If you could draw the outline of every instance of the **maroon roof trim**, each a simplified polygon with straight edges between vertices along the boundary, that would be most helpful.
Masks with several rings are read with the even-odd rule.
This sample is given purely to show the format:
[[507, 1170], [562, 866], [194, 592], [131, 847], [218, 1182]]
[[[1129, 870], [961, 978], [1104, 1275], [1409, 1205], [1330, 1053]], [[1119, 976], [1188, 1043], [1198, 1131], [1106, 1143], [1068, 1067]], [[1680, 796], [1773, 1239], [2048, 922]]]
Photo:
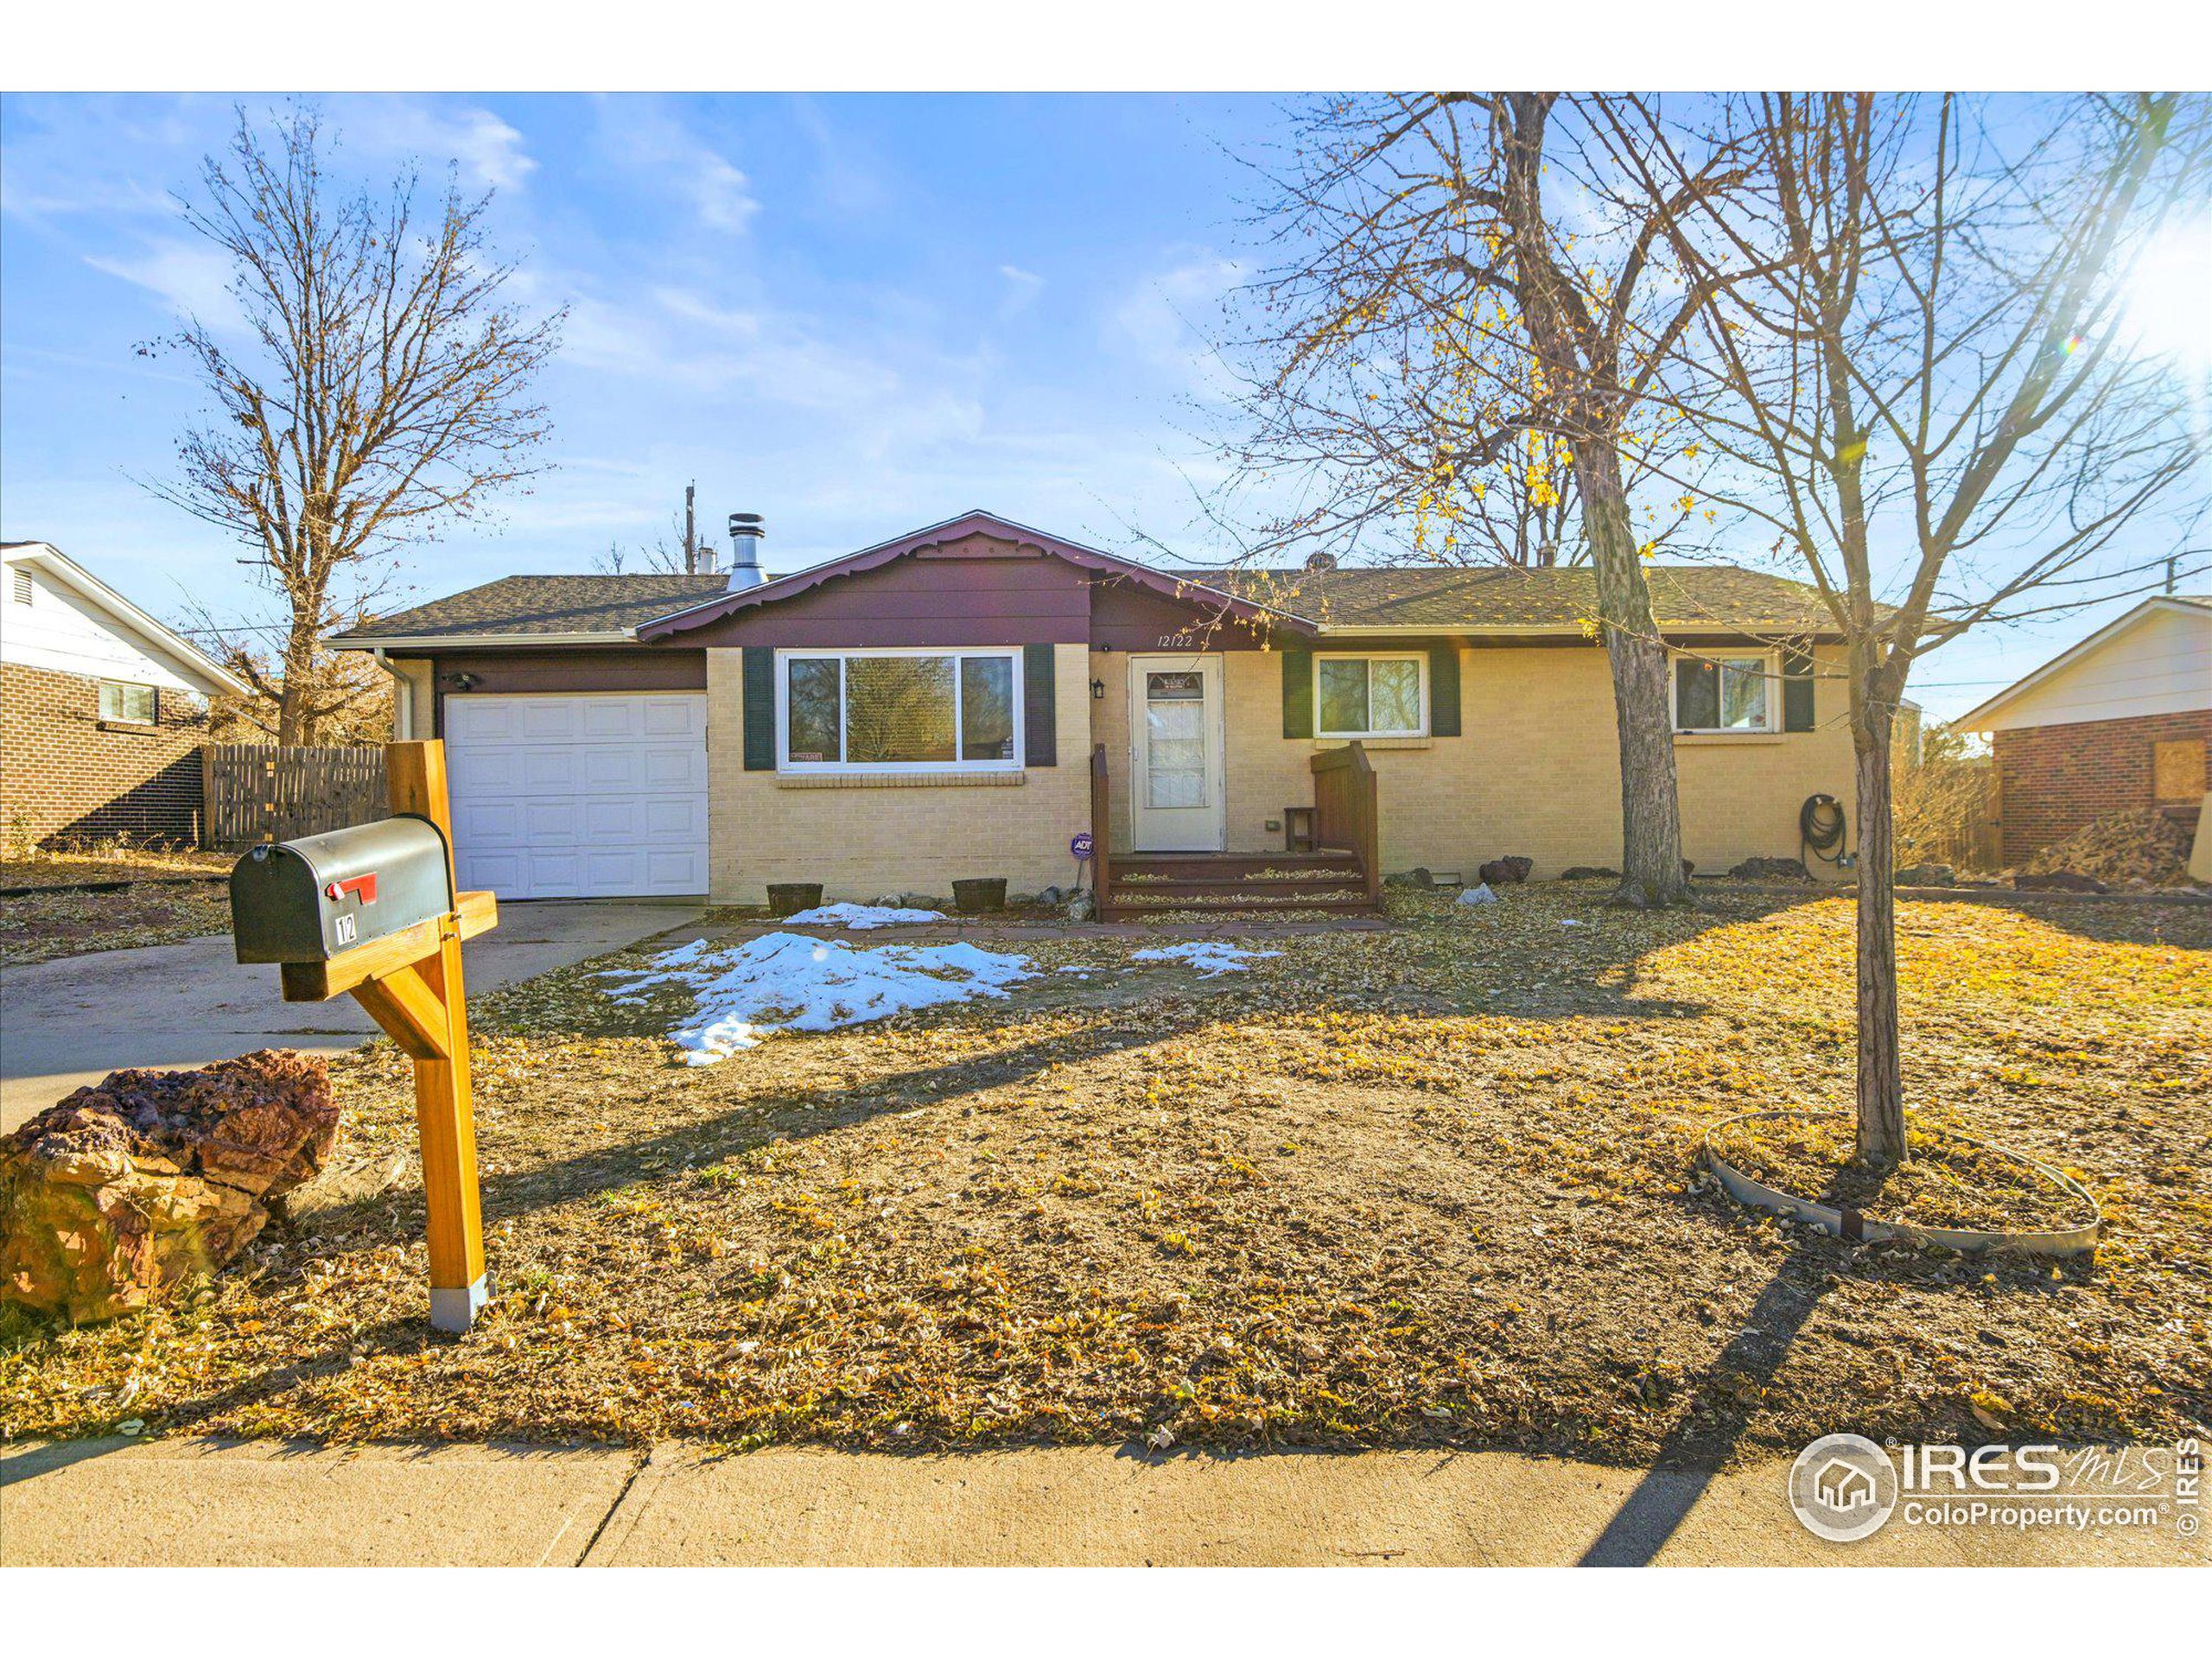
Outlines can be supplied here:
[[795, 597], [831, 580], [868, 571], [922, 550], [981, 535], [994, 537], [1113, 578], [1128, 580], [1172, 598], [1197, 598], [1219, 605], [1227, 614], [1268, 623], [1303, 635], [1317, 632], [1313, 624], [1301, 618], [1122, 557], [1068, 542], [979, 509], [952, 519], [758, 586], [717, 595], [705, 602], [659, 618], [636, 628], [640, 641], [660, 639], [700, 626], [741, 610]]

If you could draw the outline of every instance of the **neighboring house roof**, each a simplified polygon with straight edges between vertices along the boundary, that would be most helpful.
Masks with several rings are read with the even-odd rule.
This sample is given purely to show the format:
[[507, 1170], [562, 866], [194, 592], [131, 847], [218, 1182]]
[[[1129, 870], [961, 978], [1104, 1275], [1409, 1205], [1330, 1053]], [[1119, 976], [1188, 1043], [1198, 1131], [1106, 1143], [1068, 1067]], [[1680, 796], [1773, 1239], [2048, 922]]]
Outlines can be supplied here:
[[655, 639], [704, 625], [740, 610], [796, 596], [833, 579], [862, 573], [927, 547], [952, 543], [977, 536], [1002, 540], [1058, 556], [1086, 570], [1124, 579], [1175, 598], [1211, 598], [1233, 614], [1298, 624], [1299, 619], [1259, 601], [1240, 597], [1194, 575], [1179, 575], [1075, 543], [976, 508], [944, 522], [767, 582], [727, 593], [639, 629], [640, 639]]
[[156, 618], [145, 612], [52, 544], [35, 540], [0, 543], [6, 565], [34, 568], [69, 590], [106, 626], [165, 664], [168, 670], [203, 696], [248, 696], [251, 690], [244, 680]]
[[[2212, 594], [2167, 594], [2151, 597], [1950, 723], [1957, 729], [1984, 732], [2022, 725], [2057, 724], [2212, 707]], [[2125, 655], [2140, 649], [2158, 660], [2145, 664], [2144, 673], [2090, 676], [2091, 658], [2118, 653]], [[2193, 638], [2194, 652], [2145, 632], [2159, 623], [2170, 629], [2177, 620]], [[2070, 679], [2082, 681], [2069, 697], [2062, 683]]]
[[542, 645], [622, 642], [632, 639], [639, 626], [727, 590], [728, 573], [705, 575], [514, 575], [378, 619], [333, 637], [333, 643], [359, 648], [442, 643]]
[[[357, 648], [457, 644], [514, 645], [665, 640], [745, 608], [776, 603], [926, 549], [981, 535], [1055, 556], [1084, 569], [1179, 599], [1216, 602], [1230, 613], [1268, 622], [1295, 634], [1412, 632], [1424, 633], [1570, 634], [1586, 632], [1598, 608], [1594, 573], [1586, 568], [1343, 568], [1328, 570], [1163, 569], [1080, 545], [979, 510], [752, 588], [729, 589], [726, 576], [513, 576], [385, 617], [335, 637], [334, 643]], [[1834, 623], [1812, 587], [1777, 575], [1727, 566], [1647, 566], [1656, 619], [1668, 631], [1828, 636]]]
[[[1535, 569], [1486, 567], [1293, 569], [1179, 573], [1264, 602], [1332, 631], [1580, 632], [1598, 613], [1595, 571], [1586, 567]], [[1732, 632], [1834, 632], [1834, 620], [1810, 585], [1732, 566], [1646, 566], [1656, 620], [1669, 630], [1705, 627]]]

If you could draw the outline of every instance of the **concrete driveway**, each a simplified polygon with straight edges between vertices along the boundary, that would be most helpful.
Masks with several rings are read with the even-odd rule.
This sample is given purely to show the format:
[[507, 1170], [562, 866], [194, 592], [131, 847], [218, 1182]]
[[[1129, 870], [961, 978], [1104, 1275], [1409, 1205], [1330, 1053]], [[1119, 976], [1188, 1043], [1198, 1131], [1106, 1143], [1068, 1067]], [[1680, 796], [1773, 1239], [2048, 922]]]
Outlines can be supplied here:
[[[101, 952], [0, 969], [0, 1132], [6, 1132], [77, 1088], [121, 1068], [188, 1068], [269, 1046], [337, 1052], [353, 1047], [377, 1033], [374, 1024], [348, 996], [321, 1004], [286, 1004], [281, 997], [276, 968], [236, 964], [229, 936], [214, 936], [182, 944]], [[689, 903], [540, 900], [502, 906], [499, 927], [466, 946], [467, 983], [473, 994], [526, 979], [695, 921], [702, 911]]]

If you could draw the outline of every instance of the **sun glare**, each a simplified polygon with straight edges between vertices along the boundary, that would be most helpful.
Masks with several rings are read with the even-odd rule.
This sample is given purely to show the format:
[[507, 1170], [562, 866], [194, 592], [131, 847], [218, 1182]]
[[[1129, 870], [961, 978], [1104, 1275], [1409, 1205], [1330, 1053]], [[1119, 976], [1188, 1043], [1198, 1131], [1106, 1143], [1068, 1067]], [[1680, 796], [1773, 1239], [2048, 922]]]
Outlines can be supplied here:
[[2176, 357], [2190, 370], [2212, 372], [2212, 219], [2201, 219], [2161, 231], [2145, 247], [2128, 281], [2128, 312], [2139, 351]]

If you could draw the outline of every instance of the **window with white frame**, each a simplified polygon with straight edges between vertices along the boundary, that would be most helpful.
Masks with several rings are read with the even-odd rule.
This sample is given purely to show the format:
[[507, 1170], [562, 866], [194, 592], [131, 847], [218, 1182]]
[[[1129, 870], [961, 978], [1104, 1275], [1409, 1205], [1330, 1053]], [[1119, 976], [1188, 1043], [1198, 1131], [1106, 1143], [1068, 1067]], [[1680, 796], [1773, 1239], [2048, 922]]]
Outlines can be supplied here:
[[99, 684], [99, 718], [104, 722], [152, 725], [156, 717], [156, 691], [151, 685], [101, 680]]
[[1421, 654], [1317, 655], [1314, 661], [1315, 731], [1318, 737], [1420, 737], [1427, 733], [1427, 658]]
[[1678, 653], [1674, 660], [1673, 697], [1675, 729], [1685, 733], [1764, 733], [1778, 729], [1778, 668], [1775, 652], [1714, 652]]
[[932, 770], [1013, 770], [1021, 766], [1021, 678], [1017, 650], [946, 652], [902, 650], [781, 652], [779, 682], [779, 765], [787, 770], [863, 771], [923, 768]]

